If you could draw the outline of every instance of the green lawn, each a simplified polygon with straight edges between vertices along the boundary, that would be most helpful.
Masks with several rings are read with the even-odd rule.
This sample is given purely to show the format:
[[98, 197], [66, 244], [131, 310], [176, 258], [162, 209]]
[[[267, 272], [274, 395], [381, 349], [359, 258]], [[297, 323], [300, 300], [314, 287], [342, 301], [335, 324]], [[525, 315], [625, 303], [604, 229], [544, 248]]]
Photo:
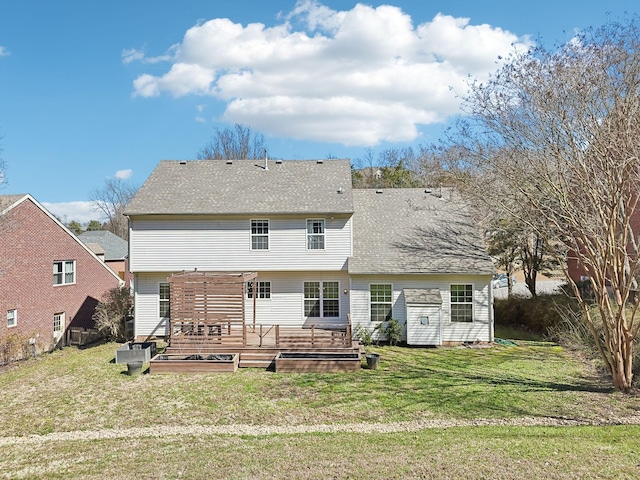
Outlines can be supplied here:
[[[223, 425], [304, 425], [406, 422], [418, 420], [549, 418], [610, 423], [640, 413], [640, 398], [617, 393], [588, 366], [554, 344], [539, 342], [519, 342], [518, 346], [494, 346], [490, 348], [420, 348], [382, 347], [370, 349], [381, 354], [380, 368], [345, 374], [278, 374], [258, 369], [241, 369], [235, 374], [126, 376], [126, 366], [112, 363], [117, 345], [109, 344], [83, 350], [68, 348], [6, 369], [0, 376], [0, 429], [2, 437], [141, 427]], [[0, 478], [133, 478], [351, 478], [420, 478], [438, 476], [453, 478], [634, 478], [640, 474], [640, 426], [571, 427], [461, 427], [387, 433], [348, 433], [247, 436], [231, 435], [175, 435], [121, 439], [100, 439], [11, 443], [1, 446]]]

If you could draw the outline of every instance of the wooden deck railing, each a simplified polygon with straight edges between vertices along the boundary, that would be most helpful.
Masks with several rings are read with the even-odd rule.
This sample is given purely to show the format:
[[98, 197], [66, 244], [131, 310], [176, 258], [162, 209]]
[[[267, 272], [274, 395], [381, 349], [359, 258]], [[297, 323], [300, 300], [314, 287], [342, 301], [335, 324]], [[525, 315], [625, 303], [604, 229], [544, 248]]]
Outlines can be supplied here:
[[254, 325], [239, 324], [233, 321], [200, 321], [196, 322], [178, 321], [171, 321], [171, 329], [170, 346], [175, 347], [198, 347], [202, 348], [220, 346], [240, 346], [245, 347], [249, 346], [273, 348], [309, 348], [316, 349], [352, 346], [352, 334], [350, 324], [332, 325], [312, 325], [308, 328], [258, 324]]

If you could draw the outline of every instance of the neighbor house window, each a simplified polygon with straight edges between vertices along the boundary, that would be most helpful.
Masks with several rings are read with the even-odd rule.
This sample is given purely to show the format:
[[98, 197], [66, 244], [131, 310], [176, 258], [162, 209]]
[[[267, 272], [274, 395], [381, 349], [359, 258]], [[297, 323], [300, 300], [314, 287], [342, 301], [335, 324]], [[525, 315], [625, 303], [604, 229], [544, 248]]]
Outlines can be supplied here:
[[370, 311], [371, 313], [370, 318], [372, 322], [381, 322], [389, 320], [392, 315], [392, 284], [370, 284]]
[[312, 250], [321, 250], [325, 248], [325, 223], [324, 219], [307, 219], [307, 249]]
[[473, 285], [451, 285], [450, 290], [450, 296], [451, 322], [473, 322]]
[[57, 261], [53, 263], [53, 284], [56, 285], [72, 284], [75, 283], [75, 261], [72, 260], [68, 261]]
[[267, 250], [269, 247], [269, 219], [259, 219], [257, 220], [251, 220], [251, 250]]
[[12, 309], [7, 311], [7, 327], [15, 327], [17, 324], [17, 311], [16, 309]]
[[[271, 298], [271, 282], [267, 281], [261, 281], [257, 283], [258, 287], [257, 288], [257, 298], [262, 299], [267, 299]], [[254, 282], [248, 282], [247, 287], [247, 298], [253, 298]]]
[[340, 316], [339, 299], [339, 282], [304, 282], [304, 312], [305, 316], [310, 317], [335, 318]]
[[58, 314], [54, 314], [53, 321], [53, 329], [54, 333], [57, 333], [62, 331], [65, 322], [64, 317], [64, 313], [56, 313]]
[[159, 283], [159, 314], [161, 318], [169, 317], [170, 313], [170, 287], [169, 283]]

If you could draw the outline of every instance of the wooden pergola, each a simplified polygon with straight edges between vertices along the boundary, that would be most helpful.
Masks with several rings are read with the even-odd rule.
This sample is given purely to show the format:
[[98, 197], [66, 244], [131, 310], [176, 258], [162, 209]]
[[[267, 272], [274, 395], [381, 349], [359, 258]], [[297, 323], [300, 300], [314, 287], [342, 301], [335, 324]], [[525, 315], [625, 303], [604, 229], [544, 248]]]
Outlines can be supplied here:
[[[170, 290], [170, 337], [172, 345], [179, 343], [207, 345], [214, 344], [228, 344], [246, 345], [245, 312], [245, 297], [247, 293], [247, 282], [255, 281], [257, 273], [200, 272], [196, 271], [176, 273], [169, 276]], [[253, 322], [255, 326], [256, 314], [256, 295], [254, 295]]]

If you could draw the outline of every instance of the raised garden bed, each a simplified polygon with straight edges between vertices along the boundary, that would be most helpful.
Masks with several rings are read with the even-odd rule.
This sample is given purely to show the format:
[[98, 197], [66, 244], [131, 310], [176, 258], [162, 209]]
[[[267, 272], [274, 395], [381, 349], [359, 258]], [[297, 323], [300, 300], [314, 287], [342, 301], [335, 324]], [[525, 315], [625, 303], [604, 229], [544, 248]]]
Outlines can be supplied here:
[[128, 363], [137, 361], [141, 361], [144, 363], [149, 363], [152, 358], [156, 355], [156, 342], [127, 342], [116, 350], [115, 363]]
[[358, 371], [361, 367], [361, 357], [359, 353], [317, 352], [306, 352], [286, 353], [280, 352], [275, 359], [275, 371], [278, 372], [320, 373], [325, 372], [330, 373]]
[[185, 372], [194, 373], [232, 373], [237, 370], [239, 361], [239, 354], [234, 353], [232, 354], [207, 354], [203, 355], [197, 354], [190, 355], [170, 354], [160, 354], [152, 358], [150, 362], [149, 373], [181, 373]]

